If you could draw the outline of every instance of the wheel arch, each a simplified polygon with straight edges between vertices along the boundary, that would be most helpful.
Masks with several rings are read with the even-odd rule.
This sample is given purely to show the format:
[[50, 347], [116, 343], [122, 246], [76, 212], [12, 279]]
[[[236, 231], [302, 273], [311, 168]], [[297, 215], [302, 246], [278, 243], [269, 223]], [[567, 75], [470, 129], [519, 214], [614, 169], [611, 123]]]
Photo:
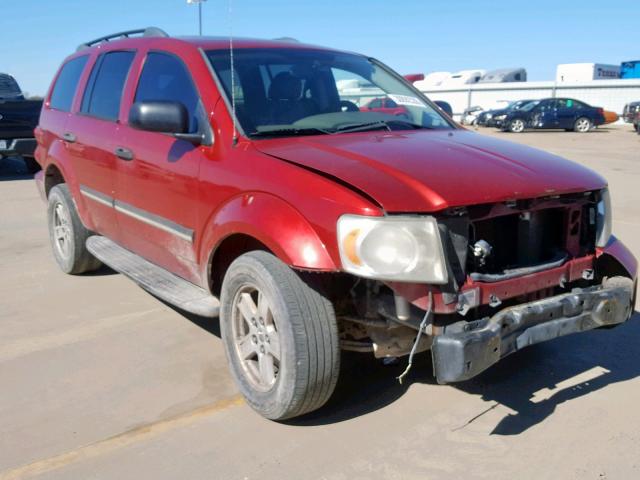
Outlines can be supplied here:
[[203, 230], [202, 238], [199, 249], [199, 263], [204, 267], [202, 271], [203, 279], [213, 290], [216, 286], [216, 278], [221, 278], [233, 259], [242, 254], [252, 250], [264, 250], [270, 252], [289, 266], [300, 269], [322, 271], [337, 271], [338, 267], [314, 228], [300, 212], [284, 200], [271, 194], [260, 192], [242, 194], [231, 199], [213, 214]]
[[69, 164], [68, 155], [65, 147], [59, 142], [54, 142], [49, 149], [47, 159], [43, 166], [44, 178], [44, 188], [45, 198], [48, 198], [51, 189], [55, 186], [61, 183], [65, 183], [68, 187], [83, 225], [92, 231], [94, 228], [94, 223], [83, 198], [80, 194], [80, 186], [73, 167]]

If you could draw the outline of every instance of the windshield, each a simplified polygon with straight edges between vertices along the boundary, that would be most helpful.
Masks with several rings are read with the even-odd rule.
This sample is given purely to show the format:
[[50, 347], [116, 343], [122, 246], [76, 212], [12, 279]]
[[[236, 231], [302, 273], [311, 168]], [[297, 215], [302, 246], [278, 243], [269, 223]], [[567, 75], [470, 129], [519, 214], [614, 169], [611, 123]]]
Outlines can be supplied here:
[[[453, 125], [439, 113], [438, 108], [417, 94], [403, 81], [372, 60], [358, 55], [319, 50], [277, 48], [273, 49], [261, 48], [257, 49], [239, 49], [234, 51], [234, 71], [233, 80], [237, 119], [245, 133], [252, 137], [331, 134], [370, 130], [451, 129]], [[231, 79], [229, 50], [214, 50], [206, 53], [230, 103], [232, 78]]]
[[520, 107], [520, 110], [523, 111], [530, 111], [537, 106], [540, 102], [541, 101], [532, 101]]
[[526, 104], [530, 100], [518, 100], [520, 101], [516, 101], [510, 102], [506, 108], [506, 110], [512, 111], [513, 110], [518, 110], [522, 108], [522, 106]]

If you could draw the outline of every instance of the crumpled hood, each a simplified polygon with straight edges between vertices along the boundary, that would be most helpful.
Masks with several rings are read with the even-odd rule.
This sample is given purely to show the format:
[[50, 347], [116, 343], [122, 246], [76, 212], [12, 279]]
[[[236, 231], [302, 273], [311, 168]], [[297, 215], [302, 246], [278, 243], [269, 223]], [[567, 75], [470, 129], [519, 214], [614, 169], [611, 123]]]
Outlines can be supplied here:
[[599, 189], [606, 185], [606, 181], [596, 173], [575, 163], [543, 151], [464, 130], [421, 130], [396, 132], [372, 132], [263, 140], [254, 142], [255, 147], [261, 152], [335, 177], [366, 193], [389, 212], [429, 212], [451, 207], [544, 196]]

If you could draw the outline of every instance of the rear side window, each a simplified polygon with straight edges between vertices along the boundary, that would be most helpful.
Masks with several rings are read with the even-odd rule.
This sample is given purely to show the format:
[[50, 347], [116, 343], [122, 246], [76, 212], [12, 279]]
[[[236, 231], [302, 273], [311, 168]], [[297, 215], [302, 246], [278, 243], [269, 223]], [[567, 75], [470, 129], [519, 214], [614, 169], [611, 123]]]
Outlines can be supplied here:
[[156, 52], [150, 52], [147, 57], [140, 78], [134, 102], [155, 101], [176, 101], [182, 103], [186, 108], [189, 114], [189, 133], [195, 133], [199, 129], [197, 117], [199, 98], [191, 78], [183, 62], [173, 55]]
[[75, 58], [67, 62], [62, 68], [54, 86], [50, 99], [50, 107], [54, 109], [68, 112], [70, 110], [79, 80], [88, 58], [86, 54], [85, 56]]
[[136, 52], [126, 51], [107, 52], [101, 55], [94, 66], [86, 88], [82, 103], [81, 112], [96, 117], [114, 121], [118, 118], [123, 89]]

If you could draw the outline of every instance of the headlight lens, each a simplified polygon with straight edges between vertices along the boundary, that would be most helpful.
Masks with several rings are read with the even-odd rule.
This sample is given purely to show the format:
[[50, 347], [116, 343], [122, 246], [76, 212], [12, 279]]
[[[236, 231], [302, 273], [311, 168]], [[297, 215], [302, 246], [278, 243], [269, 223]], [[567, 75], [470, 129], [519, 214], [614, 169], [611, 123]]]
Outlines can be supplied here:
[[610, 196], [608, 189], [603, 189], [600, 194], [600, 199], [597, 206], [597, 220], [596, 218], [597, 228], [596, 245], [599, 247], [605, 247], [612, 233], [612, 216]]
[[447, 283], [447, 269], [437, 222], [433, 217], [422, 216], [371, 217], [351, 215], [343, 215], [338, 221], [337, 227], [339, 248], [343, 269], [356, 275], [383, 280], [391, 280], [443, 284]]

